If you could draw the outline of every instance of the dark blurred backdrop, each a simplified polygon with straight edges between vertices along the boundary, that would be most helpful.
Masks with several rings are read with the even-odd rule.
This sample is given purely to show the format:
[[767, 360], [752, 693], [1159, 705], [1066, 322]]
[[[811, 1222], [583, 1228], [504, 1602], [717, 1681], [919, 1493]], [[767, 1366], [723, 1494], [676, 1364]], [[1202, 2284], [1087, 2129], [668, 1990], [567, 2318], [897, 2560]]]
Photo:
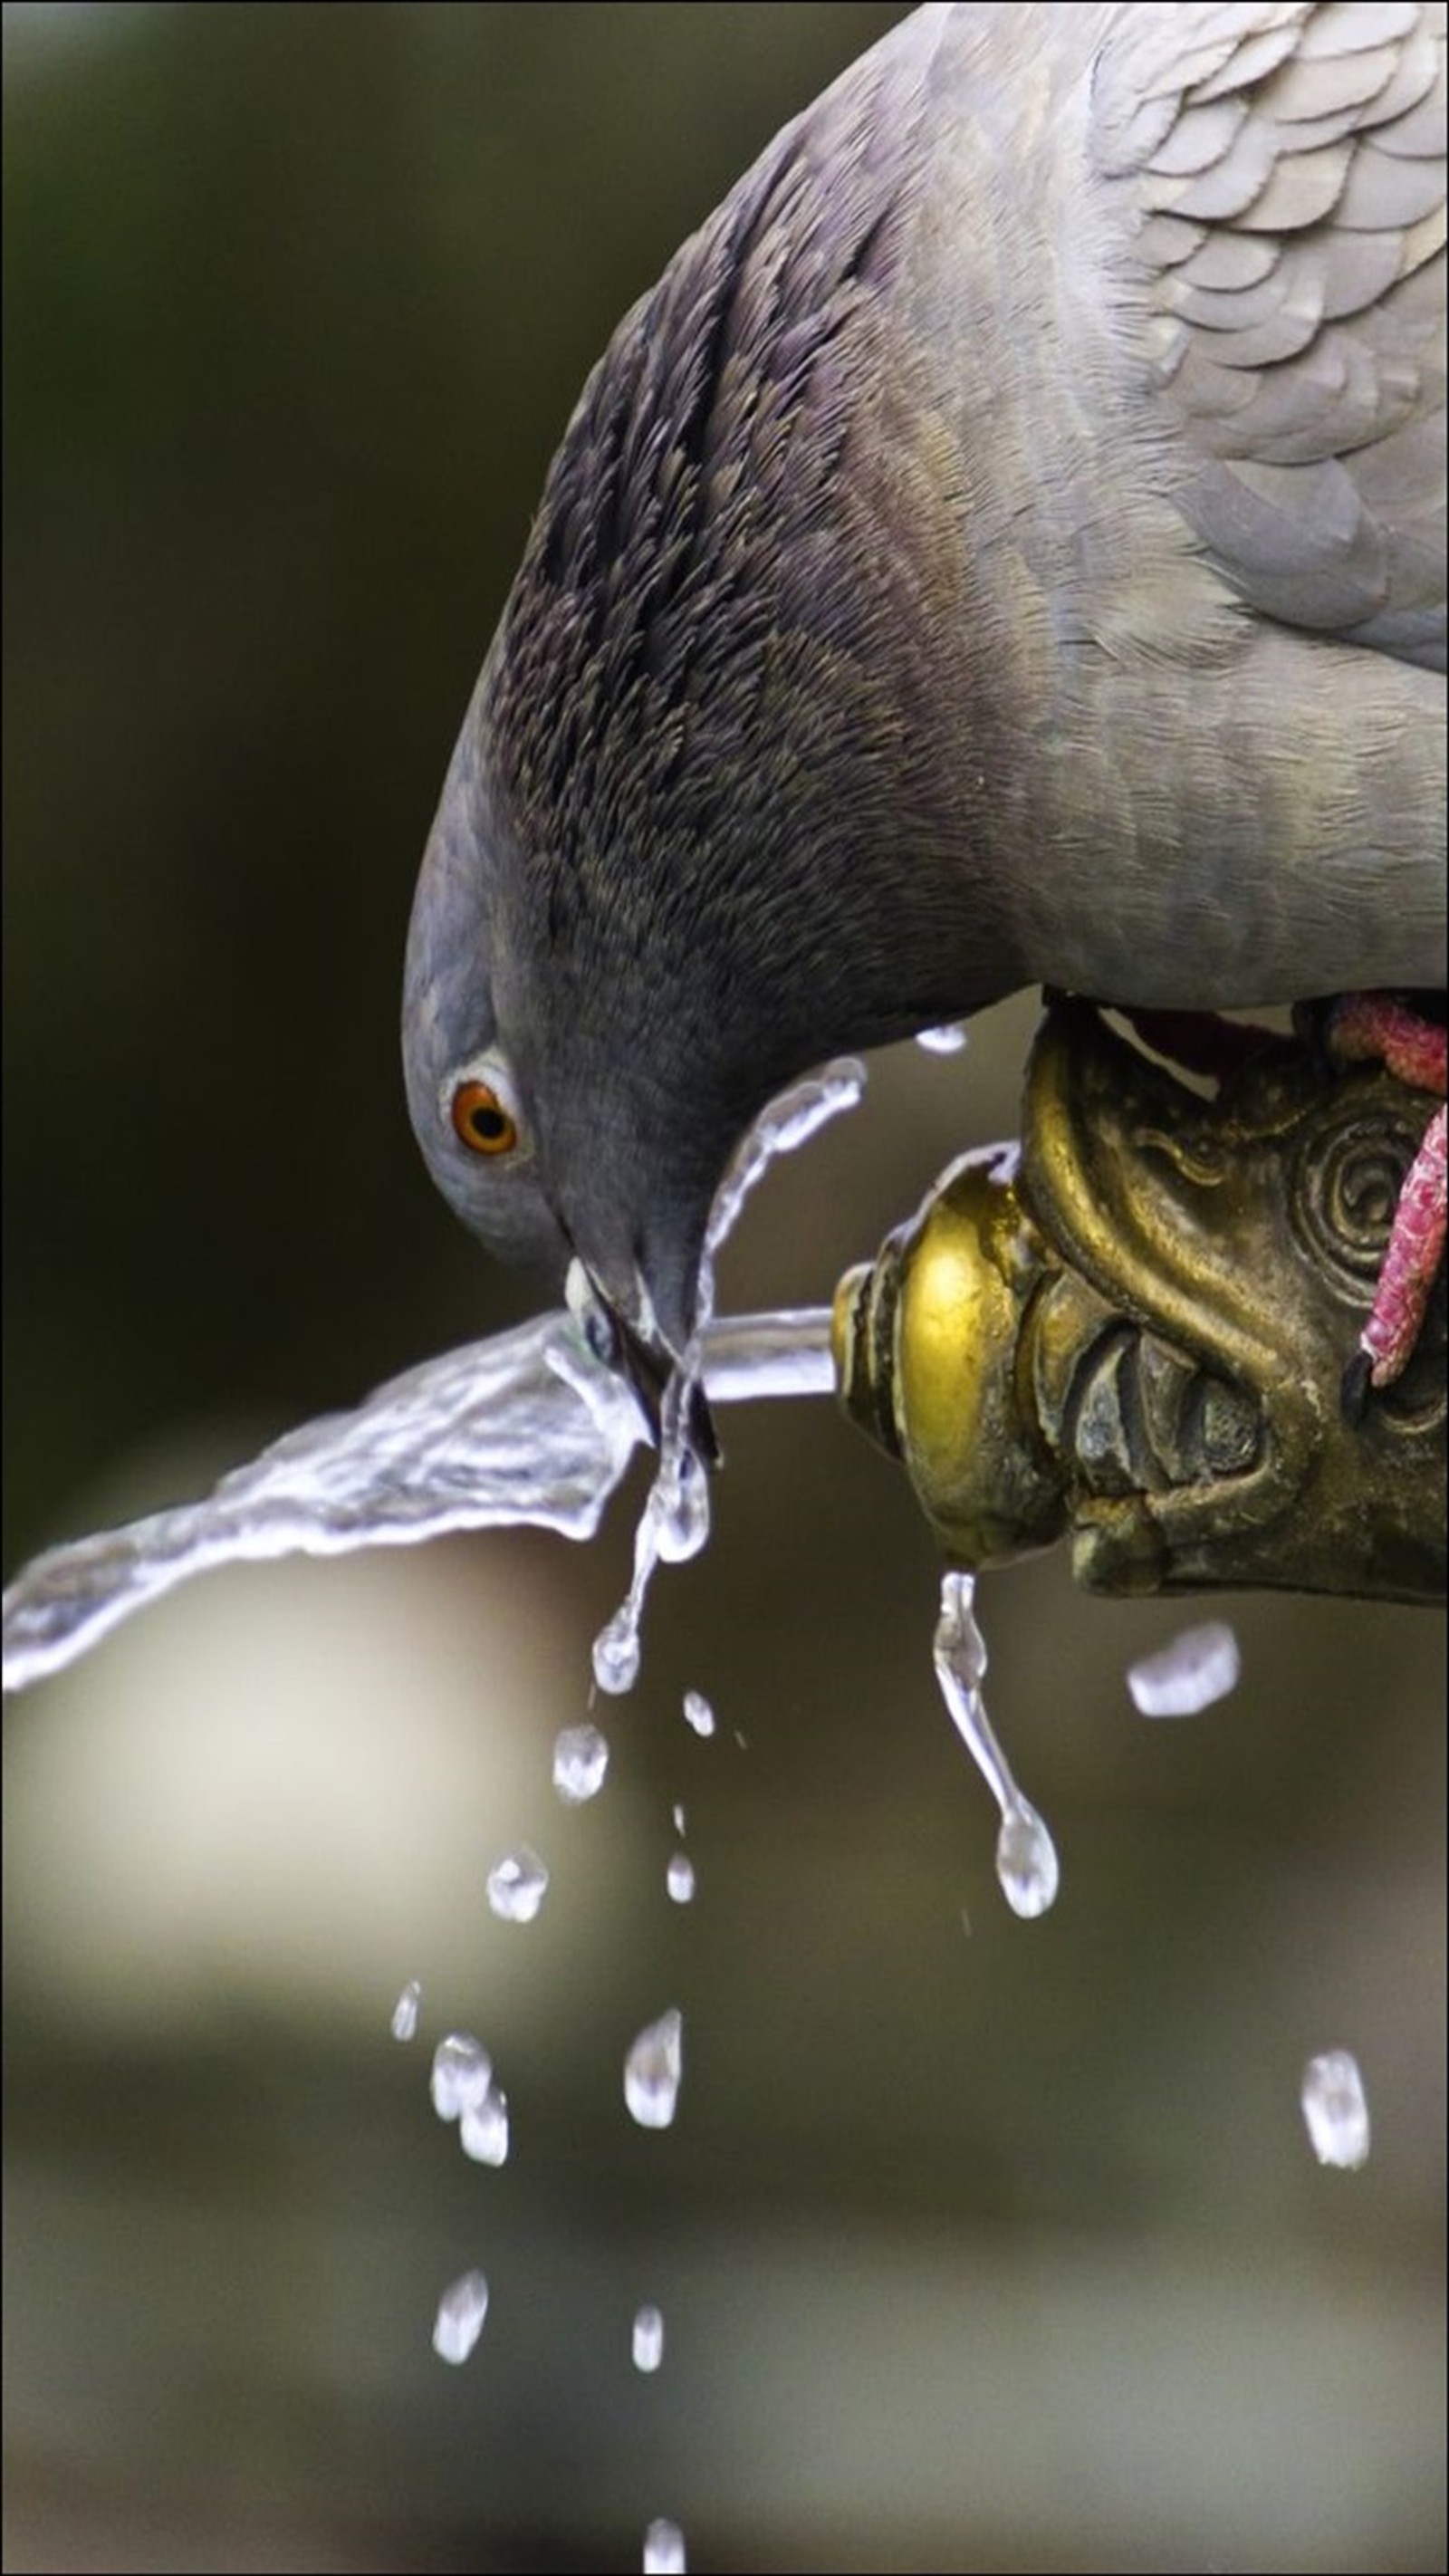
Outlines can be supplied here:
[[[1122, 1669], [1185, 1614], [1080, 1601], [1056, 1557], [983, 1586], [995, 1717], [1064, 1858], [1056, 1913], [1030, 1927], [1008, 1917], [990, 1872], [994, 1817], [938, 1706], [928, 1660], [936, 1573], [903, 1487], [823, 1405], [734, 1418], [709, 1556], [660, 1580], [602, 1800], [566, 1815], [547, 1785], [553, 1733], [585, 1713], [589, 1640], [628, 1573], [629, 1503], [587, 1552], [530, 1535], [208, 1578], [7, 1712], [7, 2568], [627, 2568], [653, 2515], [678, 2518], [699, 2568], [1435, 2569], [1443, 2564], [1442, 1710], [1437, 1620], [1322, 1603], [1233, 1602], [1245, 1667], [1236, 1697], [1190, 1726], [1149, 1727], [1131, 1713]], [[780, 122], [900, 13], [867, 6], [517, 6], [83, 6], [5, 9], [6, 1564], [52, 1539], [192, 1493], [280, 1429], [536, 1302], [477, 1256], [430, 1189], [406, 1128], [395, 1036], [402, 943], [414, 872], [453, 738], [561, 422], [616, 318]], [[727, 1302], [820, 1298], [961, 1146], [1010, 1131], [1030, 1009], [983, 1023], [965, 1059], [883, 1061], [867, 1110], [771, 1179], [729, 1260]], [[480, 2031], [514, 2100], [515, 2154], [501, 2174], [468, 2167], [426, 2106], [426, 2052], [454, 2024]], [[1330, 2044], [1359, 2052], [1376, 2120], [1373, 2160], [1356, 2178], [1314, 2167], [1295, 2104], [1303, 2058]], [[674, 2132], [637, 2132], [619, 2096], [626, 2040], [671, 2002], [686, 2010], [686, 2087]], [[456, 2374], [428, 2351], [440, 2288], [475, 2263], [494, 2284], [483, 2342]], [[556, 1875], [532, 1930], [487, 1914], [486, 1867], [528, 1837]], [[656, 2381], [629, 2367], [629, 2317], [659, 2301], [670, 2341]], [[700, 1878], [689, 1912], [663, 1894], [677, 1798]], [[387, 2017], [405, 1978], [424, 1981], [424, 2036], [397, 2048]], [[679, 1715], [685, 1686], [713, 1696], [721, 1732], [701, 1743]]]

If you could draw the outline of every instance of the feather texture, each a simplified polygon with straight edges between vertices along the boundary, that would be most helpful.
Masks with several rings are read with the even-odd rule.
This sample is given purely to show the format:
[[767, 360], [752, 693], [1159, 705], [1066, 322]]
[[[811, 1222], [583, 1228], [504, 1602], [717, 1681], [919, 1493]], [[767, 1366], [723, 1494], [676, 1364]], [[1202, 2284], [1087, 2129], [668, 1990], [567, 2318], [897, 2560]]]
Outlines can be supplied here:
[[[1093, 79], [1094, 140], [1100, 169], [1130, 183], [1147, 219], [1137, 236], [1159, 329], [1154, 353], [1162, 396], [1188, 455], [1202, 460], [1182, 484], [1182, 507], [1213, 558], [1246, 601], [1275, 618], [1444, 667], [1444, 410], [1445, 12], [1440, 6], [1313, 7], [1119, 9], [1105, 31]], [[1165, 218], [1202, 229], [1186, 257], [1171, 258], [1154, 227]]]

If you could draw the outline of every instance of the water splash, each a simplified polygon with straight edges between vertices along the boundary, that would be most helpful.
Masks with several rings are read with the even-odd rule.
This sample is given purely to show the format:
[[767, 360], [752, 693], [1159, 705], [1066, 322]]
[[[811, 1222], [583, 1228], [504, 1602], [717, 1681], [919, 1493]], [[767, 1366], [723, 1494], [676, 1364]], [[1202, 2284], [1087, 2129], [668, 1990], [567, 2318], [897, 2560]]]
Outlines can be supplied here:
[[1174, 1717], [1195, 1715], [1232, 1691], [1240, 1677], [1240, 1653], [1234, 1630], [1224, 1622], [1214, 1620], [1181, 1632], [1168, 1646], [1132, 1665], [1126, 1675], [1128, 1690], [1138, 1711], [1147, 1717]]
[[[223, 1564], [272, 1560], [295, 1552], [323, 1557], [374, 1545], [416, 1544], [450, 1532], [532, 1524], [588, 1541], [646, 1431], [634, 1391], [590, 1351], [573, 1316], [555, 1310], [510, 1333], [443, 1354], [385, 1383], [353, 1411], [322, 1416], [293, 1431], [221, 1480], [210, 1497], [46, 1551], [24, 1567], [4, 1596], [1, 1680], [7, 1692], [21, 1691], [90, 1651], [120, 1622], [182, 1582]], [[829, 1309], [817, 1308], [712, 1323], [702, 1336], [704, 1386], [712, 1404], [832, 1391]]]
[[422, 1990], [419, 1980], [411, 1980], [404, 1987], [399, 1995], [392, 2014], [390, 2027], [392, 2036], [399, 2042], [411, 2041], [416, 2034], [420, 2014]]
[[666, 1872], [666, 1889], [671, 1900], [682, 1905], [692, 1901], [696, 1891], [696, 1873], [692, 1860], [683, 1851], [671, 1855]]
[[646, 2128], [665, 2129], [673, 2123], [682, 2076], [682, 2014], [671, 2008], [656, 2022], [641, 2030], [625, 2056], [624, 2089], [627, 2106], [636, 2123]]
[[1370, 2117], [1360, 2071], [1355, 2057], [1347, 2050], [1335, 2050], [1311, 2057], [1305, 2068], [1301, 2091], [1302, 2111], [1315, 2154], [1323, 2165], [1348, 2170], [1361, 2168], [1370, 2152]]
[[496, 2084], [490, 2083], [481, 2101], [464, 2106], [460, 2121], [460, 2143], [464, 2153], [474, 2161], [496, 2168], [505, 2164], [509, 2152], [510, 2132], [507, 2096]]
[[986, 1713], [980, 1686], [987, 1668], [987, 1650], [974, 1613], [974, 1576], [952, 1570], [943, 1576], [933, 1656], [938, 1682], [953, 1720], [997, 1802], [1001, 1817], [996, 1853], [996, 1875], [1008, 1902], [1019, 1917], [1030, 1920], [1049, 1910], [1058, 1892], [1059, 1866], [1054, 1844], [1044, 1821], [1019, 1790]]
[[442, 2038], [435, 2050], [430, 2073], [430, 2089], [435, 2113], [444, 2121], [458, 2120], [465, 2111], [481, 2105], [492, 2079], [492, 2062], [487, 2052], [472, 2034], [454, 2032]]
[[683, 1700], [683, 1715], [694, 1732], [702, 1738], [712, 1737], [716, 1731], [716, 1719], [712, 1705], [704, 1695], [693, 1688], [685, 1692]]
[[433, 2348], [440, 2358], [456, 2367], [466, 2361], [477, 2342], [487, 2313], [489, 2293], [486, 2275], [475, 2270], [462, 2275], [445, 2290], [439, 2303], [432, 2335]]
[[937, 1056], [949, 1057], [961, 1053], [968, 1044], [968, 1027], [966, 1023], [958, 1021], [943, 1024], [917, 1033], [915, 1042], [924, 1051]]
[[684, 2536], [680, 2525], [660, 2517], [649, 2524], [645, 2533], [642, 2564], [644, 2576], [686, 2576], [687, 2565]]
[[767, 1106], [739, 1144], [715, 1194], [706, 1231], [697, 1307], [701, 1324], [707, 1324], [715, 1313], [715, 1256], [736, 1228], [747, 1200], [775, 1159], [798, 1149], [837, 1116], [857, 1106], [865, 1090], [866, 1070], [857, 1058], [836, 1059], [778, 1095]]
[[673, 1372], [666, 1388], [661, 1413], [660, 1463], [636, 1528], [632, 1580], [624, 1601], [594, 1641], [593, 1666], [597, 1687], [615, 1696], [633, 1688], [641, 1662], [640, 1631], [648, 1586], [659, 1562], [683, 1562], [706, 1545], [711, 1525], [708, 1470], [691, 1433], [694, 1391], [700, 1380], [697, 1343], [692, 1345], [684, 1367]]
[[578, 1805], [591, 1800], [603, 1786], [609, 1762], [609, 1745], [598, 1728], [588, 1723], [561, 1729], [554, 1746], [552, 1770], [553, 1784], [560, 1798], [567, 1804]]
[[488, 1902], [493, 1913], [503, 1920], [525, 1924], [533, 1921], [540, 1911], [549, 1883], [548, 1867], [537, 1854], [525, 1846], [501, 1859], [489, 1873], [487, 1883]]
[[118, 1621], [183, 1580], [224, 1562], [269, 1560], [295, 1551], [326, 1556], [370, 1544], [417, 1543], [450, 1531], [537, 1523], [581, 1540], [591, 1537], [643, 1431], [633, 1391], [589, 1356], [570, 1317], [553, 1312], [518, 1330], [444, 1355], [390, 1380], [353, 1412], [321, 1417], [290, 1433], [222, 1479], [209, 1499], [47, 1552], [23, 1570], [4, 1599], [4, 1687], [16, 1690], [58, 1669], [99, 1641]]
[[640, 2307], [633, 2320], [631, 2346], [633, 2364], [640, 2373], [651, 2374], [658, 2370], [662, 2362], [664, 2346], [664, 2320], [659, 2308], [651, 2303]]
[[708, 1333], [715, 1315], [715, 1258], [735, 1229], [748, 1198], [775, 1159], [797, 1149], [835, 1117], [858, 1104], [865, 1086], [865, 1069], [856, 1059], [839, 1059], [775, 1097], [738, 1145], [714, 1197], [706, 1228], [696, 1295], [696, 1331], [666, 1387], [661, 1410], [660, 1463], [636, 1529], [633, 1574], [626, 1598], [594, 1640], [593, 1667], [597, 1687], [614, 1696], [631, 1690], [641, 1664], [640, 1633], [647, 1590], [658, 1562], [684, 1562], [705, 1547], [710, 1529], [709, 1468], [694, 1438], [695, 1394], [700, 1385], [713, 1394], [715, 1384], [706, 1358]]

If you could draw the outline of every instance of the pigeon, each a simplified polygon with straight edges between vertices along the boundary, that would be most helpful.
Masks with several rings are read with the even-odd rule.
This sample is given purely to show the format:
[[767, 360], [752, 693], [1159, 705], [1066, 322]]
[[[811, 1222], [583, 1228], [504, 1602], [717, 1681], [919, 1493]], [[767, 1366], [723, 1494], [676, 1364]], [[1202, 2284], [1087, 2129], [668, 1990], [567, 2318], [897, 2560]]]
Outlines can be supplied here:
[[[487, 1246], [582, 1284], [640, 1388], [660, 1388], [690, 1350], [710, 1200], [734, 1143], [770, 1096], [813, 1064], [962, 1018], [1025, 986], [1062, 987], [1129, 1010], [1195, 1012], [1435, 990], [1445, 983], [1444, 470], [1445, 9], [1398, 0], [920, 7], [777, 136], [621, 323], [574, 409], [464, 723], [423, 859], [408, 939], [403, 1020], [409, 1114], [435, 1182]], [[1443, 1109], [1437, 1114], [1437, 1221], [1442, 1242]]]

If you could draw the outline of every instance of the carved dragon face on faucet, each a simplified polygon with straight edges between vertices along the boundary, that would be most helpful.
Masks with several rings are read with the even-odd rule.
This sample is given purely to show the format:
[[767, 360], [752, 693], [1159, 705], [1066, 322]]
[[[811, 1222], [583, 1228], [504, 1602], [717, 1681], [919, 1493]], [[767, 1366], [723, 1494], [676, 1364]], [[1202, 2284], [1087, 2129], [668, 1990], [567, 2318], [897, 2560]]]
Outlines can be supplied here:
[[1341, 1420], [1339, 1393], [1346, 1325], [1368, 1309], [1401, 1179], [1423, 1126], [1416, 1098], [1383, 1070], [1334, 1071], [1308, 1046], [1286, 1040], [1249, 1061], [1209, 1099], [1115, 1032], [1089, 1004], [1057, 1003], [1048, 1011], [1027, 1072], [1023, 1148], [964, 1157], [869, 1267], [842, 1281], [836, 1312], [836, 1361], [851, 1416], [906, 1465], [922, 1507], [952, 1560], [976, 1568], [1071, 1535], [1075, 1574], [1091, 1588], [1120, 1593], [1246, 1585], [1424, 1599], [1444, 1588], [1444, 1295], [1441, 1281], [1415, 1359], [1392, 1395], [1355, 1427]]

